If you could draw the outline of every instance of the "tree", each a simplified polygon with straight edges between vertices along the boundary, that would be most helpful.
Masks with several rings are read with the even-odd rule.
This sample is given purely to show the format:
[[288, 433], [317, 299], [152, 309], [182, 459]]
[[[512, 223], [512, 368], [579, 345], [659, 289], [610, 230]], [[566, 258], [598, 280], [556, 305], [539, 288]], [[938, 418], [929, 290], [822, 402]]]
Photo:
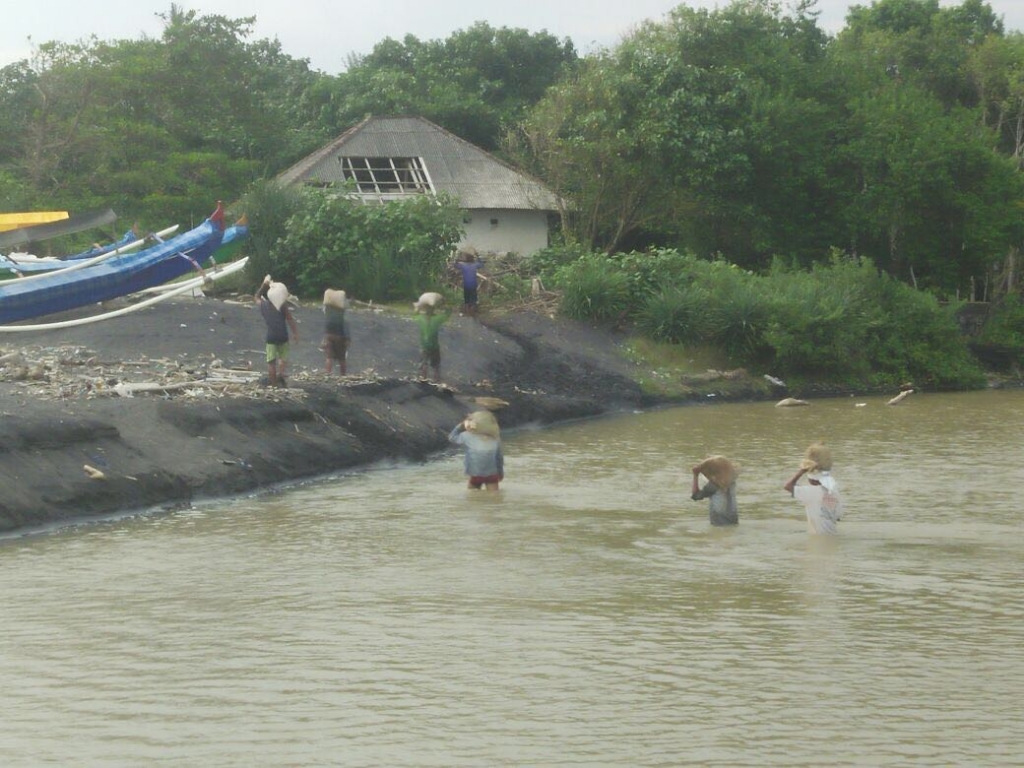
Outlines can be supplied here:
[[184, 12], [172, 5], [162, 39], [104, 42], [93, 39], [73, 45], [50, 43], [39, 46], [32, 59], [0, 71], [0, 108], [8, 119], [1, 128], [0, 168], [22, 181], [24, 196], [41, 205], [79, 210], [106, 205], [125, 215], [162, 226], [170, 219], [188, 223], [206, 215], [215, 199], [235, 200], [255, 177], [283, 165], [318, 139], [315, 109], [304, 108], [303, 94], [320, 77], [309, 71], [308, 64], [285, 57], [275, 41], [246, 42], [253, 19], [233, 20]]
[[644, 85], [615, 57], [608, 54], [588, 59], [571, 80], [551, 88], [516, 134], [509, 136], [510, 149], [559, 193], [563, 231], [570, 240], [587, 248], [598, 247], [610, 252], [620, 246], [624, 239], [639, 228], [671, 213], [686, 202], [676, 195], [671, 170], [662, 166], [661, 133], [655, 129], [645, 132], [642, 127], [648, 116], [643, 105]]
[[[571, 231], [583, 242], [607, 249], [653, 243], [689, 248], [706, 255], [721, 251], [743, 264], [766, 263], [776, 242], [773, 220], [760, 206], [781, 199], [776, 168], [809, 165], [820, 175], [821, 161], [796, 156], [825, 150], [826, 113], [813, 102], [819, 81], [810, 75], [823, 61], [826, 40], [806, 4], [797, 19], [781, 19], [773, 2], [747, 0], [714, 12], [678, 7], [664, 24], [644, 24], [614, 50], [588, 59], [576, 77], [552, 89], [527, 120], [518, 145], [532, 168], [572, 203]], [[764, 146], [764, 140], [780, 138], [778, 126], [802, 128], [806, 139], [773, 156], [780, 145]], [[791, 103], [799, 108], [790, 120], [785, 114]], [[799, 181], [791, 178], [786, 186], [799, 189]]]
[[845, 82], [837, 90], [848, 95], [844, 110], [849, 135], [838, 155], [837, 175], [846, 176], [845, 212], [850, 248], [867, 255], [892, 274], [943, 292], [969, 295], [972, 284], [983, 282], [1010, 247], [1020, 242], [1017, 210], [1022, 196], [1021, 177], [992, 147], [1012, 147], [1013, 79], [1014, 48], [1001, 37], [1002, 26], [985, 3], [967, 0], [961, 6], [941, 10], [933, 0], [882, 0], [869, 9], [853, 8], [848, 29], [839, 35], [830, 53]]
[[525, 112], [564, 71], [577, 63], [576, 51], [568, 40], [561, 41], [546, 32], [532, 33], [522, 29], [494, 28], [480, 21], [469, 28], [455, 32], [445, 40], [422, 41], [410, 34], [399, 41], [389, 38], [377, 44], [369, 55], [351, 60], [347, 71], [337, 79], [338, 129], [349, 126], [369, 114], [414, 114], [428, 118], [468, 141], [489, 150], [497, 150], [502, 132], [522, 117]]

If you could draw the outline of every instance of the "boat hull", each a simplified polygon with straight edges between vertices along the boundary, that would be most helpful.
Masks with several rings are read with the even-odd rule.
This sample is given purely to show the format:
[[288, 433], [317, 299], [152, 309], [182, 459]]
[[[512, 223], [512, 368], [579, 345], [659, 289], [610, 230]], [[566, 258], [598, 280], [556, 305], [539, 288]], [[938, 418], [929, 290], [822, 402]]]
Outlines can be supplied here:
[[208, 219], [194, 229], [142, 251], [117, 256], [92, 266], [67, 274], [59, 270], [31, 281], [0, 281], [0, 324], [6, 324], [65, 311], [135, 293], [177, 278], [194, 270], [194, 262], [202, 264], [221, 246], [225, 233], [218, 222]]

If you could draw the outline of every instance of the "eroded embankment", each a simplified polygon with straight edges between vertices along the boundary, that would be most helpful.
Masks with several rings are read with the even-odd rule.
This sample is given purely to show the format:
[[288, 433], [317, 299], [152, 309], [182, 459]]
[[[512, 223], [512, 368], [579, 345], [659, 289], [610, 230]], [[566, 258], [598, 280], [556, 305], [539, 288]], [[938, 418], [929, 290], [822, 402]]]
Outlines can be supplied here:
[[[0, 500], [0, 532], [68, 522], [94, 516], [165, 506], [181, 506], [199, 498], [226, 496], [387, 460], [420, 460], [444, 448], [449, 429], [476, 407], [475, 396], [419, 380], [381, 379], [343, 384], [304, 384], [301, 396], [272, 399], [224, 398], [206, 400], [147, 397], [95, 400], [66, 405], [54, 403], [47, 414], [9, 415], [0, 422], [0, 460], [4, 465], [5, 492]], [[604, 403], [556, 392], [499, 391], [490, 387], [486, 396], [505, 395], [501, 419], [507, 428], [530, 422], [548, 423], [594, 415], [603, 411]]]

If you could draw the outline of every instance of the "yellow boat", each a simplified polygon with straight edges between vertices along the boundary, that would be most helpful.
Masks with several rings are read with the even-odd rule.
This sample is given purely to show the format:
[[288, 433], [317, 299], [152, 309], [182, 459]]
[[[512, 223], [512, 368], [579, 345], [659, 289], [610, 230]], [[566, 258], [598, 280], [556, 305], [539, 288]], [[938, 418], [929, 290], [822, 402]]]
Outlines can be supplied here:
[[38, 211], [36, 212], [10, 213], [0, 213], [0, 232], [68, 219], [70, 214], [66, 211]]

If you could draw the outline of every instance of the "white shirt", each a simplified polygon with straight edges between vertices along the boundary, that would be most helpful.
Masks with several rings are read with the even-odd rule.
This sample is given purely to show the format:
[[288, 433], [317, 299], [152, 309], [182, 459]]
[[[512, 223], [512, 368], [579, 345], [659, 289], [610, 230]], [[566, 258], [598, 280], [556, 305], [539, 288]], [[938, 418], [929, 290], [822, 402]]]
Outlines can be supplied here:
[[830, 488], [820, 485], [807, 484], [795, 486], [793, 490], [793, 497], [804, 504], [807, 518], [808, 528], [809, 533], [834, 535], [838, 533], [836, 524], [842, 516], [842, 503], [839, 492], [838, 486], [833, 479], [829, 484]]

